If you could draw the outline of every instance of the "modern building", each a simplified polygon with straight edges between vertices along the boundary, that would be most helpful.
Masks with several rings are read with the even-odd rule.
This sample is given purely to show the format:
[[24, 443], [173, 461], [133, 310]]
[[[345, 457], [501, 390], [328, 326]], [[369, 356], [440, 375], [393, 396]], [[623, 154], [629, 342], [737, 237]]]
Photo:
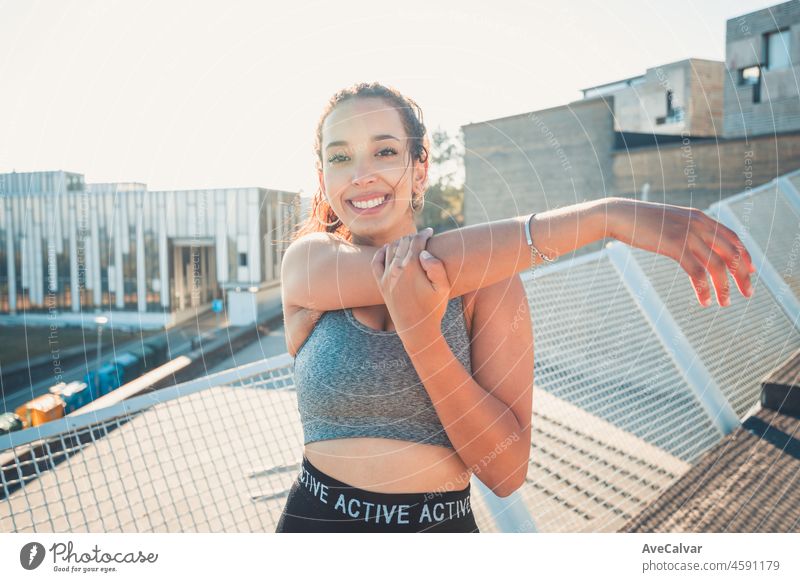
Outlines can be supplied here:
[[[612, 183], [610, 160], [614, 146], [613, 105], [600, 96], [553, 108], [464, 126], [465, 158], [464, 225], [476, 224], [563, 206], [610, 195]], [[599, 245], [585, 246], [597, 251]]]
[[[565, 105], [464, 126], [465, 150], [465, 224], [474, 224], [610, 196], [620, 196], [685, 206], [707, 207], [720, 199], [764, 183], [800, 167], [800, 104], [795, 63], [800, 63], [800, 0], [796, 0], [727, 21], [726, 63], [693, 58], [648, 69], [643, 75], [583, 89], [583, 98]], [[603, 240], [575, 251], [579, 255], [599, 249]]]
[[723, 114], [722, 87], [725, 75], [724, 66], [722, 62], [700, 59], [689, 59], [648, 69], [643, 75], [581, 90], [585, 99], [591, 99], [598, 96], [613, 97], [614, 131], [623, 133], [672, 135], [715, 136], [721, 132]]
[[[583, 99], [552, 108], [464, 126], [465, 146], [465, 224], [472, 224], [621, 194], [617, 186], [615, 159], [637, 148], [650, 148], [679, 143], [686, 137], [698, 140], [708, 139], [722, 130], [722, 101], [724, 63], [699, 59], [688, 59], [649, 69], [641, 76], [583, 89]], [[581, 253], [597, 250], [603, 243], [599, 241], [583, 248]]]
[[800, 73], [800, 1], [794, 0], [728, 20], [726, 28], [726, 64], [728, 71], [725, 81], [725, 103], [724, 126], [725, 135], [730, 137], [780, 133], [800, 130], [800, 85], [797, 80]]
[[259, 288], [279, 280], [279, 266], [291, 232], [299, 218], [299, 197], [296, 193], [254, 187], [191, 190], [151, 191], [142, 183], [86, 184], [82, 174], [55, 171], [0, 174], [0, 314], [29, 314], [58, 312], [64, 322], [69, 314], [100, 311], [136, 314], [137, 322], [150, 315], [157, 321], [165, 315], [205, 306], [234, 287]]

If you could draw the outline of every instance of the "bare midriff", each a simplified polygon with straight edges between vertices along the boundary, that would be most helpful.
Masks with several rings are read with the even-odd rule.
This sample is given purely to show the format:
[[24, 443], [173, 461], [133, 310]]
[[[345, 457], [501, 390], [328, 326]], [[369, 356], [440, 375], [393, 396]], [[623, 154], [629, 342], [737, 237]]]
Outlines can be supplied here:
[[472, 473], [453, 449], [432, 445], [379, 437], [356, 437], [310, 442], [304, 446], [304, 454], [314, 466], [335, 479], [354, 487], [380, 493], [416, 493], [463, 490], [467, 487]]

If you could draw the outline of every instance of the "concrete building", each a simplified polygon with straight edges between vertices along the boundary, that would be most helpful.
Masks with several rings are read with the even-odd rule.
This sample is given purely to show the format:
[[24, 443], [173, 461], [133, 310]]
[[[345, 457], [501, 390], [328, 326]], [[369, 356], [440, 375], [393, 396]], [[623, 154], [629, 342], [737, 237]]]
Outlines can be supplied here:
[[[465, 224], [473, 224], [526, 213], [536, 209], [542, 210], [620, 194], [615, 171], [624, 172], [624, 163], [614, 163], [618, 157], [637, 148], [679, 144], [685, 136], [701, 139], [715, 135], [722, 127], [722, 88], [724, 73], [724, 63], [698, 59], [689, 59], [649, 69], [641, 76], [585, 89], [583, 99], [553, 108], [464, 126], [465, 146]], [[599, 249], [603, 241], [579, 249], [579, 254]]]
[[[464, 196], [465, 224], [471, 224], [618, 195], [616, 172], [624, 172], [624, 163], [615, 164], [617, 157], [636, 148], [680, 144], [684, 135], [705, 138], [716, 133], [722, 126], [722, 100], [723, 62], [689, 59], [649, 69], [641, 76], [582, 90], [585, 98], [562, 106], [464, 126], [466, 187]], [[599, 241], [575, 252], [581, 254], [599, 249], [604, 242]]]
[[86, 184], [82, 174], [56, 171], [0, 174], [0, 313], [34, 315], [58, 313], [60, 322], [82, 319], [82, 313], [111, 312], [119, 322], [129, 319], [137, 325], [152, 326], [170, 325], [184, 312], [193, 313], [235, 288], [257, 289], [278, 281], [280, 262], [291, 232], [299, 220], [299, 196], [295, 193], [254, 187], [171, 191], [151, 191], [142, 183]]
[[[727, 21], [727, 63], [698, 59], [689, 59], [648, 69], [643, 75], [583, 89], [583, 99], [557, 107], [463, 126], [465, 142], [465, 225], [560, 207], [607, 196], [622, 196], [684, 206], [705, 207], [724, 197], [761, 184], [800, 167], [800, 103], [794, 63], [800, 61], [800, 0], [796, 0]], [[575, 251], [580, 254], [600, 249], [601, 241]]]
[[600, 96], [549, 109], [464, 126], [465, 150], [464, 220], [466, 225], [480, 223], [566, 205], [610, 195], [612, 186], [611, 157], [614, 145], [613, 118], [613, 105]]
[[725, 75], [724, 66], [722, 62], [700, 59], [689, 59], [647, 69], [644, 75], [582, 90], [584, 99], [600, 96], [613, 97], [614, 131], [627, 133], [671, 135], [714, 136], [721, 132], [723, 111], [721, 90]]
[[704, 208], [717, 201], [741, 191], [764, 184], [781, 175], [800, 168], [800, 131], [778, 135], [770, 134], [753, 135], [748, 138], [712, 138], [694, 139], [687, 137], [677, 142], [615, 150], [612, 155], [613, 195], [678, 205]]
[[725, 135], [729, 137], [780, 133], [800, 130], [800, 87], [798, 80], [800, 73], [800, 0], [793, 0], [775, 6], [754, 12], [727, 21], [726, 32], [726, 64], [728, 71], [725, 81], [725, 108], [724, 127]]

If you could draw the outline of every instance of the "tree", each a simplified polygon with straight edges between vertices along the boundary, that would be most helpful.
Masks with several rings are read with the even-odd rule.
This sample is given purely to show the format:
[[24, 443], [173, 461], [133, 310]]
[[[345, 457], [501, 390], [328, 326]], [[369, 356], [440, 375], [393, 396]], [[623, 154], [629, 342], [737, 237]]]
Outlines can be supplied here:
[[429, 184], [425, 194], [425, 203], [422, 211], [417, 216], [417, 229], [433, 226], [435, 233], [461, 227], [464, 223], [463, 208], [464, 193], [463, 162], [463, 135], [459, 132], [456, 136], [440, 129], [432, 132], [429, 173]]

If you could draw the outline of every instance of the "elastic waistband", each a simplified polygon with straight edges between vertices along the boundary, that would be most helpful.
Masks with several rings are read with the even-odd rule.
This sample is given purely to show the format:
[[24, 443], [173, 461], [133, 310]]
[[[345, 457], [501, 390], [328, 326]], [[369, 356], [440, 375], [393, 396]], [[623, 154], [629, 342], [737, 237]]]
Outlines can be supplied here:
[[413, 493], [386, 493], [374, 492], [351, 486], [328, 475], [314, 466], [304, 455], [298, 480], [299, 486], [317, 501], [342, 514], [344, 518], [361, 519], [373, 523], [418, 524], [433, 523], [470, 517], [472, 513], [469, 482], [465, 489], [457, 491], [440, 491]]

